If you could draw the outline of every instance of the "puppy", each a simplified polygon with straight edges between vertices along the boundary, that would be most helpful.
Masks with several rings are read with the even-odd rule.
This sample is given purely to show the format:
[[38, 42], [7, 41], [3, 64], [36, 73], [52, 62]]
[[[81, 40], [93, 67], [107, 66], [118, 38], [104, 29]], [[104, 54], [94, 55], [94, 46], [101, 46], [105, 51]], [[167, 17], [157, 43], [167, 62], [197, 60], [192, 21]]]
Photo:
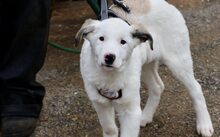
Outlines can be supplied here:
[[[200, 85], [195, 79], [193, 71], [193, 66], [190, 49], [189, 33], [182, 15], [177, 9], [163, 0], [140, 0], [140, 2], [133, 0], [124, 0], [124, 4], [130, 7], [131, 12], [127, 13], [117, 6], [113, 6], [110, 8], [122, 18], [110, 18], [103, 21], [92, 20], [90, 19], [86, 21], [76, 35], [76, 44], [84, 37], [84, 42], [81, 53], [80, 60], [80, 67], [85, 89], [98, 115], [100, 123], [103, 129], [103, 137], [118, 137], [118, 129], [115, 123], [115, 111], [119, 113], [120, 129], [120, 137], [138, 137], [140, 126], [144, 126], [148, 123], [152, 122], [153, 116], [159, 103], [161, 94], [164, 89], [164, 85], [158, 73], [158, 69], [159, 63], [164, 64], [170, 69], [173, 74], [188, 90], [193, 102], [197, 118], [197, 129], [198, 133], [205, 137], [210, 137], [213, 133], [213, 128], [204, 97]], [[145, 107], [142, 112], [140, 106], [140, 86], [141, 80], [149, 91], [149, 97]], [[123, 20], [129, 21], [130, 25]]]

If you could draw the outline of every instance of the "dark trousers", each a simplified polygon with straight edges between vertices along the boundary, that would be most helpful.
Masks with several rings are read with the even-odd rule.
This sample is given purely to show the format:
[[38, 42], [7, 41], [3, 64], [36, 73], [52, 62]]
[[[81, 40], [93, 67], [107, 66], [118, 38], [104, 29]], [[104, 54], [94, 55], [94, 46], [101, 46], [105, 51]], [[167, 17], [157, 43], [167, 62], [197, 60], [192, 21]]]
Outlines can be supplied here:
[[11, 116], [29, 116], [38, 117], [42, 106], [42, 102], [45, 92], [44, 87], [40, 84], [36, 82], [36, 73], [39, 71], [43, 64], [47, 47], [48, 31], [50, 11], [50, 0], [0, 0], [0, 117]]

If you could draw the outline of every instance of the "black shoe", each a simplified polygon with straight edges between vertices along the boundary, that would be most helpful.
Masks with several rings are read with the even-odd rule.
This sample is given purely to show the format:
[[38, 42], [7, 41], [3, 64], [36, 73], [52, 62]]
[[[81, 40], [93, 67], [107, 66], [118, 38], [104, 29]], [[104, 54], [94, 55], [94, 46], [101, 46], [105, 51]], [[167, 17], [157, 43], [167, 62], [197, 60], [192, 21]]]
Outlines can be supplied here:
[[1, 120], [1, 127], [2, 137], [29, 137], [33, 132], [36, 126], [37, 122], [37, 118], [29, 117], [3, 117]]

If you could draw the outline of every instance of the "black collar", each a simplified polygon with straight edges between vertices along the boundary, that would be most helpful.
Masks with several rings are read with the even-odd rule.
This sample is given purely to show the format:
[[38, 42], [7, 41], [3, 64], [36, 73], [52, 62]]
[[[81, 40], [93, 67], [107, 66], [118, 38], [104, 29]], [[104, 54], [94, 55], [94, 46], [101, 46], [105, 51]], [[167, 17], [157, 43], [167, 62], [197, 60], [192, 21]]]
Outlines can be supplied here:
[[118, 90], [119, 91], [115, 91], [107, 90], [99, 89], [98, 92], [100, 95], [110, 100], [114, 100], [119, 99], [122, 97], [122, 89]]

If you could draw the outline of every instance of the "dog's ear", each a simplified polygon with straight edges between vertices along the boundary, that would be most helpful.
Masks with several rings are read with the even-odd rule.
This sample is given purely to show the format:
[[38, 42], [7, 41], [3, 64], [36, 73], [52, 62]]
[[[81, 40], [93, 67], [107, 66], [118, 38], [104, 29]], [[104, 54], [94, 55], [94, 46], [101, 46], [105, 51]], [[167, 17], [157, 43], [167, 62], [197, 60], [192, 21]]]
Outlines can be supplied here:
[[143, 26], [139, 25], [135, 26], [134, 25], [132, 26], [134, 29], [132, 33], [132, 35], [135, 39], [136, 38], [140, 40], [140, 42], [144, 42], [149, 41], [150, 47], [152, 51], [153, 49], [153, 39], [151, 35]]
[[98, 20], [87, 19], [84, 23], [80, 29], [77, 33], [75, 37], [75, 46], [78, 46], [83, 38], [87, 36], [87, 35], [95, 30], [95, 24], [99, 22]]

